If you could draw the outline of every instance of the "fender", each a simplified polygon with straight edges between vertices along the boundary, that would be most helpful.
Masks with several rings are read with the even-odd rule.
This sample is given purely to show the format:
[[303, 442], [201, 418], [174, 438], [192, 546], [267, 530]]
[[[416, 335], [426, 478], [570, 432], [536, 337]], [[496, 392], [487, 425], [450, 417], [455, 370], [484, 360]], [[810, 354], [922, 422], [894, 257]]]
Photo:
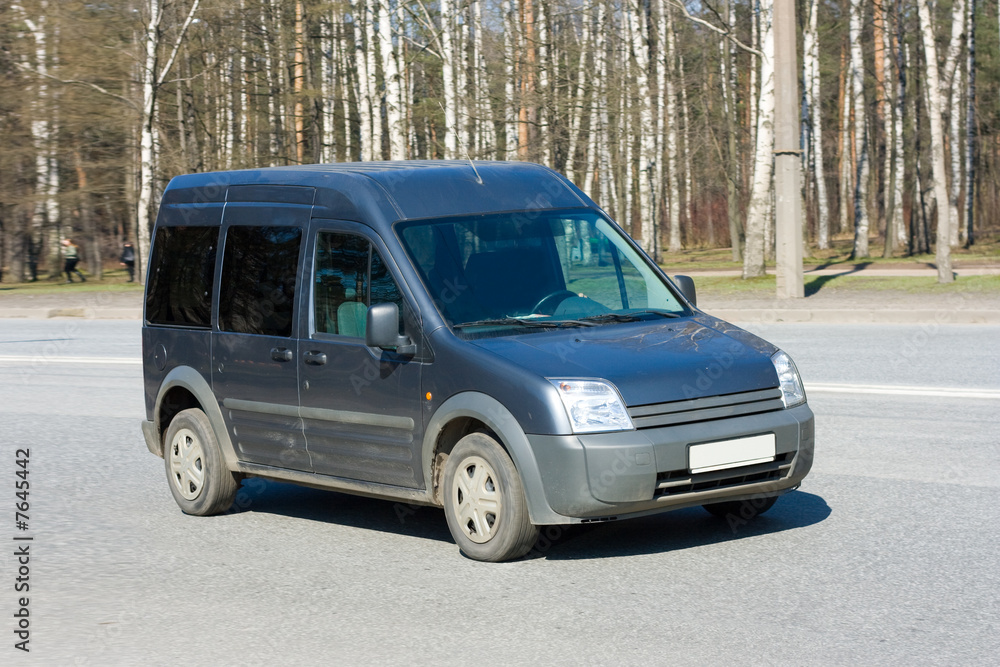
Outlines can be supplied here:
[[160, 454], [162, 458], [162, 427], [160, 423], [161, 405], [165, 396], [172, 388], [179, 387], [186, 389], [194, 396], [209, 419], [221, 449], [228, 469], [235, 472], [239, 470], [237, 457], [215, 394], [210, 386], [199, 372], [188, 366], [177, 366], [170, 371], [161, 383], [154, 410], [154, 420], [156, 432], [161, 439], [161, 449]]
[[449, 398], [439, 407], [430, 420], [424, 434], [422, 461], [424, 477], [430, 487], [432, 476], [432, 467], [436, 442], [446, 424], [454, 419], [464, 417], [473, 418], [483, 422], [500, 438], [520, 476], [525, 493], [531, 524], [540, 525], [567, 523], [567, 518], [553, 511], [546, 500], [541, 475], [531, 446], [519, 423], [509, 410], [493, 397], [482, 393], [469, 391], [457, 394]]

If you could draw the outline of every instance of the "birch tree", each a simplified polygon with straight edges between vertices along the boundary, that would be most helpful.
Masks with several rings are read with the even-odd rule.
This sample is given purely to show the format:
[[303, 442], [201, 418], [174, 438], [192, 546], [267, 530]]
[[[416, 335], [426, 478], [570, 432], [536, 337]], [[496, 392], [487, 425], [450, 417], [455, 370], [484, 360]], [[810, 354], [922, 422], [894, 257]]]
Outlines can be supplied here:
[[662, 18], [660, 22], [662, 35], [664, 40], [663, 56], [661, 64], [664, 74], [664, 101], [662, 109], [665, 124], [664, 135], [666, 148], [665, 179], [667, 186], [666, 200], [667, 208], [667, 216], [666, 225], [669, 237], [668, 248], [670, 252], [678, 252], [682, 249], [679, 206], [680, 208], [679, 182], [677, 170], [678, 155], [677, 138], [677, 103], [674, 82], [675, 60], [676, 60], [673, 15], [673, 8], [669, 3], [661, 1]]
[[826, 189], [822, 135], [822, 115], [820, 87], [818, 37], [817, 26], [819, 7], [819, 0], [809, 0], [809, 13], [807, 26], [805, 30], [803, 51], [804, 87], [806, 95], [810, 126], [809, 131], [809, 168], [816, 189], [817, 209], [817, 246], [821, 249], [828, 249], [830, 244], [828, 203]]
[[655, 254], [655, 232], [652, 182], [656, 161], [656, 141], [653, 104], [654, 100], [650, 94], [649, 79], [649, 56], [645, 25], [645, 14], [640, 4], [636, 2], [629, 9], [630, 31], [632, 36], [631, 53], [634, 60], [637, 84], [637, 94], [640, 107], [640, 125], [637, 129], [640, 138], [639, 173], [638, 189], [641, 232], [641, 244], [647, 253]]
[[948, 197], [945, 163], [939, 71], [934, 33], [931, 21], [930, 0], [918, 0], [918, 11], [926, 62], [926, 78], [928, 93], [928, 112], [931, 138], [932, 178], [934, 185], [935, 210], [937, 223], [936, 259], [939, 283], [948, 283], [954, 280], [951, 266]]
[[763, 276], [765, 272], [765, 235], [768, 222], [767, 213], [770, 208], [774, 142], [773, 125], [775, 104], [774, 95], [774, 71], [773, 67], [774, 45], [772, 25], [772, 0], [761, 0], [760, 5], [760, 90], [757, 107], [756, 144], [749, 208], [747, 216], [746, 237], [743, 271], [744, 278]]
[[456, 109], [457, 103], [455, 84], [455, 72], [454, 68], [455, 50], [453, 45], [452, 14], [452, 6], [450, 0], [440, 0], [442, 64], [442, 77], [445, 123], [445, 159], [453, 159], [457, 158], [458, 134], [459, 134]]
[[856, 158], [854, 192], [854, 238], [852, 259], [866, 258], [870, 256], [868, 239], [869, 229], [869, 219], [867, 207], [868, 187], [868, 155], [869, 145], [867, 132], [866, 111], [864, 89], [864, 67], [862, 45], [863, 0], [851, 0], [850, 31], [850, 73], [853, 108], [854, 147]]
[[18, 13], [28, 30], [33, 43], [33, 59], [26, 58], [22, 66], [33, 70], [35, 74], [35, 95], [32, 105], [30, 128], [35, 157], [35, 203], [33, 209], [31, 243], [48, 252], [51, 266], [58, 273], [60, 254], [58, 222], [60, 211], [58, 197], [60, 184], [57, 155], [57, 127], [52, 115], [55, 109], [54, 98], [48, 80], [49, 42], [46, 27], [47, 2], [43, 1], [39, 4], [40, 14], [37, 18], [31, 17], [21, 5], [13, 4], [11, 9]]
[[966, 200], [965, 243], [966, 247], [973, 245], [975, 240], [974, 225], [974, 205], [977, 145], [976, 124], [976, 28], [976, 0], [968, 0], [967, 25], [968, 29], [967, 68], [966, 142]]
[[140, 155], [136, 224], [138, 241], [137, 278], [144, 284], [145, 276], [141, 268], [150, 248], [151, 205], [154, 171], [153, 138], [156, 131], [154, 110], [158, 94], [172, 67], [182, 42], [200, 4], [200, 0], [193, 0], [185, 19], [173, 41], [170, 52], [162, 66], [159, 65], [160, 49], [164, 38], [163, 23], [163, 9], [159, 0], [146, 0], [149, 19], [144, 36], [141, 42], [145, 57], [141, 75]]
[[389, 141], [389, 160], [406, 159], [406, 132], [403, 111], [403, 100], [401, 80], [398, 64], [399, 57], [393, 44], [392, 35], [392, 28], [389, 10], [389, 0], [372, 0], [378, 2], [378, 32], [385, 92], [385, 104]]
[[961, 156], [963, 115], [961, 105], [964, 81], [960, 71], [961, 56], [965, 34], [965, 0], [952, 0], [951, 33], [944, 64], [944, 74], [942, 78], [942, 99], [948, 101], [947, 113], [949, 130], [950, 164], [949, 198], [948, 203], [950, 245], [957, 246], [960, 241], [960, 203], [962, 180], [962, 163]]

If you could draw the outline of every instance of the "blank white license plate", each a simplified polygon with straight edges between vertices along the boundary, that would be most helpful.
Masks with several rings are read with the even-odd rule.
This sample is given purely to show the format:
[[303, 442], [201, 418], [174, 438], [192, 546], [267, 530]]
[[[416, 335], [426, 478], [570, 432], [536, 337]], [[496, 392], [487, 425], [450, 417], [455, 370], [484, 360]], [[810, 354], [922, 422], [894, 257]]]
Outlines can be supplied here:
[[691, 473], [695, 474], [774, 461], [776, 451], [776, 441], [774, 433], [723, 441], [694, 445], [689, 448], [689, 466]]

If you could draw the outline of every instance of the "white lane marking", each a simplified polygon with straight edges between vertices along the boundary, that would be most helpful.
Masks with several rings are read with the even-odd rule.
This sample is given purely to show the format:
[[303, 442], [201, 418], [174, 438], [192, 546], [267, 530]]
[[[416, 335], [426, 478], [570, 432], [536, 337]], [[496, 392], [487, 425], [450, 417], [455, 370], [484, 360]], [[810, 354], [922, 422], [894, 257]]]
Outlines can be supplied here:
[[914, 386], [873, 385], [830, 383], [807, 383], [805, 387], [807, 392], [824, 393], [872, 394], [877, 395], [912, 396], [954, 398], [972, 398], [1000, 400], [1000, 390], [996, 389], [974, 388], [957, 388]]
[[67, 357], [55, 355], [49, 356], [26, 356], [0, 355], [0, 363], [24, 363], [36, 365], [55, 364], [90, 364], [113, 365], [141, 365], [143, 361], [139, 358], [107, 357]]

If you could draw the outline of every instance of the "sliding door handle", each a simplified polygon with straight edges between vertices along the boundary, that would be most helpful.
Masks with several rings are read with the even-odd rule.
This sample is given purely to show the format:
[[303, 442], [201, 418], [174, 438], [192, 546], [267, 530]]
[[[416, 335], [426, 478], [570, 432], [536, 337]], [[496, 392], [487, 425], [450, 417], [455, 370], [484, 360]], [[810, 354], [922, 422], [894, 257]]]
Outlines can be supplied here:
[[325, 353], [318, 351], [309, 351], [304, 354], [304, 360], [306, 364], [319, 366], [327, 363], [327, 356]]
[[289, 362], [293, 360], [293, 354], [292, 350], [285, 348], [277, 347], [271, 349], [270, 353], [272, 360], [282, 362]]

